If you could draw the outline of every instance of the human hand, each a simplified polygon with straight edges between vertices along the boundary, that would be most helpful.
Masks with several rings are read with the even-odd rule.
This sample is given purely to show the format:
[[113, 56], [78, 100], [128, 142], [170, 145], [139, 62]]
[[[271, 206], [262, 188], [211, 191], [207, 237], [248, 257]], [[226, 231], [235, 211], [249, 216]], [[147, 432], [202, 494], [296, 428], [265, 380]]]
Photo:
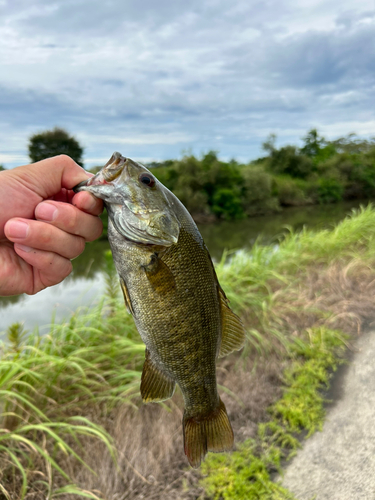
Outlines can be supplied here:
[[71, 260], [82, 253], [86, 242], [98, 238], [102, 231], [102, 223], [98, 216], [102, 212], [103, 202], [87, 192], [73, 193], [72, 188], [78, 183], [87, 179], [89, 175], [68, 156], [61, 155], [32, 164], [0, 172], [0, 295], [13, 295], [21, 293], [34, 294], [43, 289], [61, 282], [72, 270]]

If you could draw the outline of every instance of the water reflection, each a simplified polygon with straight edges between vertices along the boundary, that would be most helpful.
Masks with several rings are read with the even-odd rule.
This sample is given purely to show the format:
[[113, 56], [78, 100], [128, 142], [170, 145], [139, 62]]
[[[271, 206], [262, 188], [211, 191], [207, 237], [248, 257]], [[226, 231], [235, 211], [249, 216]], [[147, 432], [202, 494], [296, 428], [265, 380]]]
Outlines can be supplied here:
[[361, 202], [344, 202], [339, 204], [288, 208], [280, 213], [259, 217], [255, 217], [243, 220], [233, 221], [225, 221], [214, 224], [200, 226], [199, 228], [213, 258], [217, 260], [220, 260], [224, 250], [233, 250], [245, 248], [250, 248], [259, 237], [264, 244], [276, 242], [288, 232], [288, 226], [297, 232], [305, 226], [311, 229], [315, 229], [330, 228], [344, 218], [354, 208], [358, 208]]
[[[69, 317], [70, 313], [82, 305], [88, 305], [99, 299], [104, 290], [104, 282], [102, 271], [105, 265], [104, 252], [110, 247], [107, 241], [97, 241], [86, 245], [85, 252], [73, 261], [74, 270], [71, 276], [55, 287], [49, 288], [33, 296], [22, 295], [10, 297], [0, 297], [0, 332], [4, 330], [15, 321], [24, 322], [26, 329], [30, 330], [37, 326], [50, 324], [53, 312], [57, 321]], [[353, 207], [358, 207], [360, 203], [351, 203], [347, 202], [342, 204], [290, 208], [278, 214], [235, 221], [199, 226], [200, 230], [213, 258], [219, 261], [224, 250], [234, 250], [242, 248], [251, 248], [255, 240], [261, 235], [264, 243], [276, 242], [287, 231], [286, 225], [298, 231], [305, 225], [309, 228], [317, 229], [330, 227], [344, 218], [346, 214], [350, 212]]]

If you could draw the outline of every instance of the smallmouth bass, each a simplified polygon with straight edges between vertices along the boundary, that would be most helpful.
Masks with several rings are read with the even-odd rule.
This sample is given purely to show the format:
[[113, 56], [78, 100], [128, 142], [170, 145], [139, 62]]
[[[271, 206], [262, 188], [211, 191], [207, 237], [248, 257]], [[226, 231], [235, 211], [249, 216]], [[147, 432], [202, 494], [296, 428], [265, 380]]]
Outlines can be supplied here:
[[240, 320], [230, 309], [224, 292], [220, 286], [210, 256], [197, 227], [183, 204], [142, 165], [115, 152], [103, 169], [90, 179], [76, 186], [75, 191], [86, 190], [104, 201], [109, 216], [108, 237], [127, 309], [133, 316], [137, 328], [146, 347], [140, 390], [143, 402], [159, 402], [172, 397], [177, 382], [183, 395], [185, 407], [183, 419], [184, 450], [190, 465], [197, 468], [208, 451], [220, 452], [230, 450], [233, 445], [233, 433], [224, 404], [218, 395], [216, 377], [216, 361], [219, 356], [223, 356], [242, 347], [245, 339], [245, 332]]

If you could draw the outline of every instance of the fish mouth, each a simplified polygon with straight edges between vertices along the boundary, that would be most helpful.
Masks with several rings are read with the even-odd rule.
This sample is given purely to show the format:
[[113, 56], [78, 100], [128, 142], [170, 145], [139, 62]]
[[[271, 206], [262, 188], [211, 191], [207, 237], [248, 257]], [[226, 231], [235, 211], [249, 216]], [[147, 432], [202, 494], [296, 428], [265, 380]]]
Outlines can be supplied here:
[[72, 190], [76, 193], [82, 190], [82, 188], [93, 186], [96, 186], [108, 184], [113, 181], [120, 176], [126, 165], [127, 158], [123, 156], [118, 152], [114, 152], [112, 156], [100, 171], [94, 176], [76, 185]]

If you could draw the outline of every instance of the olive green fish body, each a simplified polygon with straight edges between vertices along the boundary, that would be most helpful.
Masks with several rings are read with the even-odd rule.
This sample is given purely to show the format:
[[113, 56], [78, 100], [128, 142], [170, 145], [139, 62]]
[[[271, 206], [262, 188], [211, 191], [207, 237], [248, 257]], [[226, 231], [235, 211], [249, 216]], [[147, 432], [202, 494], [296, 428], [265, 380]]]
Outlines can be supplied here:
[[210, 258], [199, 232], [194, 223], [182, 219], [178, 242], [166, 251], [157, 251], [153, 248], [143, 247], [124, 241], [113, 227], [109, 228], [111, 246], [118, 273], [126, 285], [136, 326], [149, 351], [152, 361], [179, 385], [184, 396], [186, 415], [204, 415], [215, 409], [219, 403], [216, 384], [216, 362], [221, 340], [221, 316], [219, 298], [216, 280]]
[[166, 400], [172, 396], [177, 382], [184, 397], [185, 409], [183, 421], [185, 455], [193, 467], [199, 466], [207, 451], [227, 451], [233, 446], [233, 432], [224, 406], [218, 394], [216, 379], [216, 361], [218, 357], [241, 348], [245, 337], [242, 325], [238, 318], [230, 309], [225, 295], [218, 282], [208, 251], [192, 218], [180, 201], [143, 166], [116, 153], [99, 173], [84, 184], [77, 185], [76, 190], [86, 190], [103, 199], [109, 215], [108, 237], [124, 296], [126, 307], [133, 316], [138, 330], [146, 346], [146, 353], [141, 382], [141, 394], [144, 402], [156, 402]]

